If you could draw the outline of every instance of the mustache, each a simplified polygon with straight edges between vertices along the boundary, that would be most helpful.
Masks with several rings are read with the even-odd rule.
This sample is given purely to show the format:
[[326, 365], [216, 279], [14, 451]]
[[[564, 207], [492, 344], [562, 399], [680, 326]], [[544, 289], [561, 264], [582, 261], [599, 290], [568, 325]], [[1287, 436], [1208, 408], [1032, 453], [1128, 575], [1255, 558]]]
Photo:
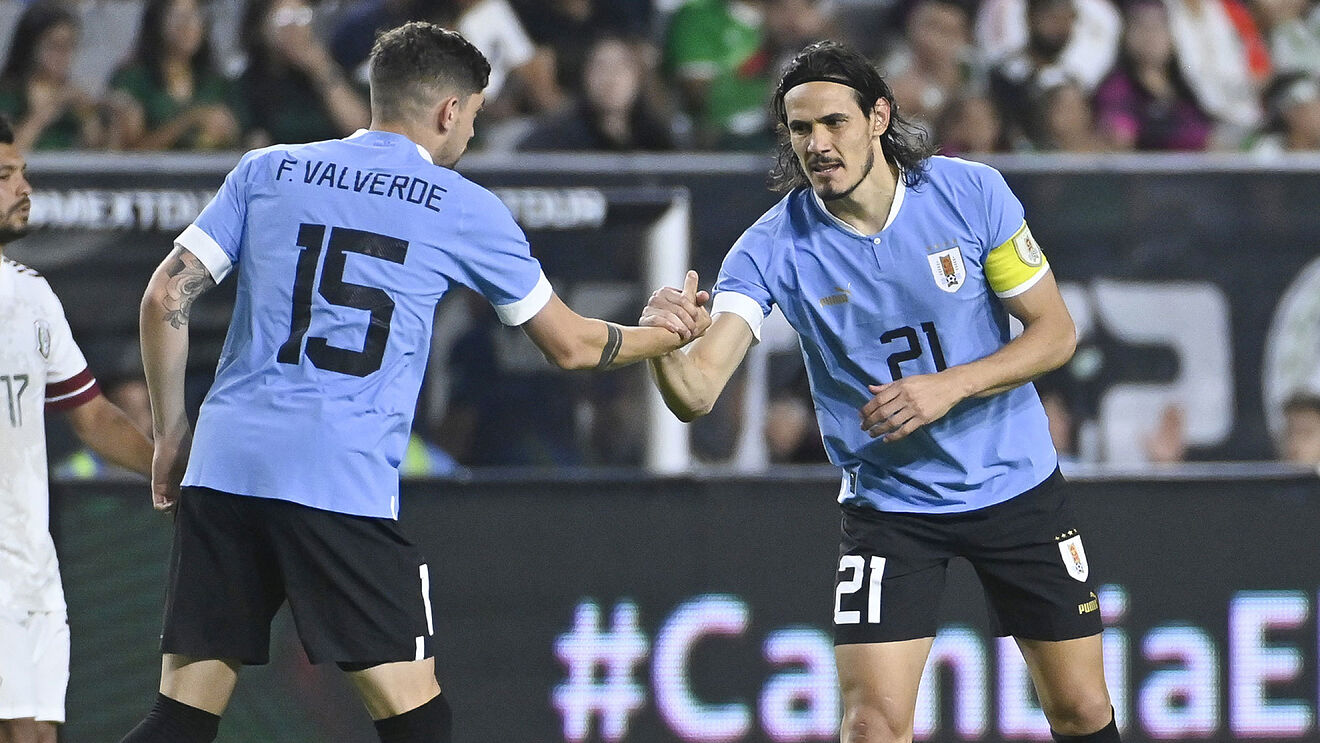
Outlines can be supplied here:
[[31, 207], [31, 202], [29, 198], [24, 198], [12, 207], [11, 208], [8, 213], [13, 213], [25, 207]]

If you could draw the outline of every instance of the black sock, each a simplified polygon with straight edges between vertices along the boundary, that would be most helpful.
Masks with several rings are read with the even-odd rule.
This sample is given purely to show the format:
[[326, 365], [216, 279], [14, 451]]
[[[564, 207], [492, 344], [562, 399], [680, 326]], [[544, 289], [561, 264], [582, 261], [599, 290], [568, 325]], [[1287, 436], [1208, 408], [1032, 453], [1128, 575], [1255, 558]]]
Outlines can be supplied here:
[[398, 715], [377, 720], [374, 724], [381, 743], [451, 743], [451, 712], [449, 704], [442, 694], [437, 694], [433, 699], [418, 707]]
[[1122, 743], [1116, 724], [1116, 720], [1111, 716], [1111, 720], [1107, 726], [1093, 733], [1075, 736], [1062, 734], [1051, 730], [1052, 738], [1058, 743]]
[[147, 717], [122, 739], [121, 743], [211, 743], [217, 736], [220, 717], [201, 709], [180, 702], [159, 693], [156, 700]]

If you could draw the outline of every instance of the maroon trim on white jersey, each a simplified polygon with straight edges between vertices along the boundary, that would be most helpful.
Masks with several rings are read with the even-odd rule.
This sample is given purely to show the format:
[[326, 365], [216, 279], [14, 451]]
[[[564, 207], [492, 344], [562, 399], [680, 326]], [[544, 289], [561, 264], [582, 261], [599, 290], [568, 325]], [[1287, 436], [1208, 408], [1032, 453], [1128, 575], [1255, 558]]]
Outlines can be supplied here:
[[71, 409], [86, 403], [101, 394], [98, 383], [89, 368], [85, 368], [80, 372], [64, 381], [48, 384], [46, 388], [45, 405], [48, 411], [62, 411]]

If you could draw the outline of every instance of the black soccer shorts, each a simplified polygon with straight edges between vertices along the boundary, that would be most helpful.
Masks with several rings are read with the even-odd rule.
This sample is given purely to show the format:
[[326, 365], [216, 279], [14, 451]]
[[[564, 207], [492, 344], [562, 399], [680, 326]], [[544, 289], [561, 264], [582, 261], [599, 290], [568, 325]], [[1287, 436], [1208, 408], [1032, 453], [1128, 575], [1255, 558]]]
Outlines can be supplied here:
[[247, 665], [268, 663], [270, 626], [274, 614], [287, 598], [303, 647], [312, 663], [335, 662], [351, 670], [387, 662], [419, 660], [431, 657], [433, 628], [428, 567], [394, 520], [341, 514], [274, 499], [233, 495], [205, 488], [184, 488], [178, 505], [161, 644], [162, 652], [202, 658], [236, 659]]
[[836, 580], [834, 628], [836, 645], [895, 641], [935, 636], [939, 620], [938, 611], [950, 558], [963, 556], [973, 565], [985, 591], [995, 634], [1035, 640], [1057, 641], [1095, 635], [1103, 629], [1079, 527], [1065, 501], [1066, 482], [1057, 470], [1041, 484], [1007, 501], [975, 511], [952, 514], [891, 513], [847, 505], [843, 506], [840, 560]]

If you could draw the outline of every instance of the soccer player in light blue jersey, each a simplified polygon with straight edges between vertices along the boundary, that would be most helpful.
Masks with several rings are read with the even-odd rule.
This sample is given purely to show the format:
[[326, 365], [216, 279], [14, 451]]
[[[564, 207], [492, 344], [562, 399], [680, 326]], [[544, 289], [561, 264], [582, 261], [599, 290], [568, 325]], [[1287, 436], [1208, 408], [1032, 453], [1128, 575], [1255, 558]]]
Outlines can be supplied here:
[[[164, 623], [160, 693], [147, 718], [123, 739], [132, 743], [213, 741], [242, 665], [268, 662], [270, 619], [286, 599], [311, 662], [335, 662], [351, 676], [384, 742], [450, 741], [450, 710], [436, 681], [431, 642], [434, 631], [427, 564], [398, 528], [398, 475], [428, 354], [435, 304], [453, 285], [464, 285], [487, 297], [504, 323], [521, 327], [552, 363], [564, 368], [610, 368], [668, 352], [704, 330], [704, 319], [662, 327], [621, 327], [577, 315], [555, 295], [510, 213], [495, 196], [453, 171], [471, 136], [491, 68], [480, 52], [459, 35], [428, 23], [409, 23], [379, 36], [370, 61], [372, 126], [345, 139], [256, 150], [245, 155], [152, 277], [141, 307], [141, 336], [155, 431], [152, 489], [155, 506], [178, 511]], [[238, 275], [237, 300], [215, 379], [192, 433], [183, 408], [190, 308], [198, 296], [231, 273]], [[688, 293], [695, 294], [696, 274], [689, 274]]]
[[[774, 96], [774, 112], [781, 126], [781, 152], [771, 179], [788, 194], [743, 234], [726, 257], [713, 292], [711, 329], [682, 349], [651, 360], [658, 386], [671, 411], [686, 421], [708, 412], [759, 333], [763, 318], [777, 305], [799, 334], [825, 449], [843, 473], [839, 494], [843, 518], [834, 610], [836, 657], [844, 707], [843, 743], [911, 741], [919, 681], [934, 638], [947, 565], [953, 556], [969, 559], [983, 583], [997, 633], [1017, 638], [1056, 740], [1106, 743], [1120, 740], [1103, 673], [1100, 616], [1078, 525], [1068, 508], [1043, 409], [1030, 381], [1068, 361], [1075, 346], [1075, 328], [1044, 257], [1026, 225], [1022, 206], [992, 167], [933, 155], [922, 135], [900, 118], [890, 88], [865, 58], [837, 44], [821, 41], [798, 54], [786, 69]], [[704, 318], [708, 294], [663, 289], [651, 296], [642, 325]], [[1024, 323], [1021, 335], [1010, 338], [1009, 316]]]

